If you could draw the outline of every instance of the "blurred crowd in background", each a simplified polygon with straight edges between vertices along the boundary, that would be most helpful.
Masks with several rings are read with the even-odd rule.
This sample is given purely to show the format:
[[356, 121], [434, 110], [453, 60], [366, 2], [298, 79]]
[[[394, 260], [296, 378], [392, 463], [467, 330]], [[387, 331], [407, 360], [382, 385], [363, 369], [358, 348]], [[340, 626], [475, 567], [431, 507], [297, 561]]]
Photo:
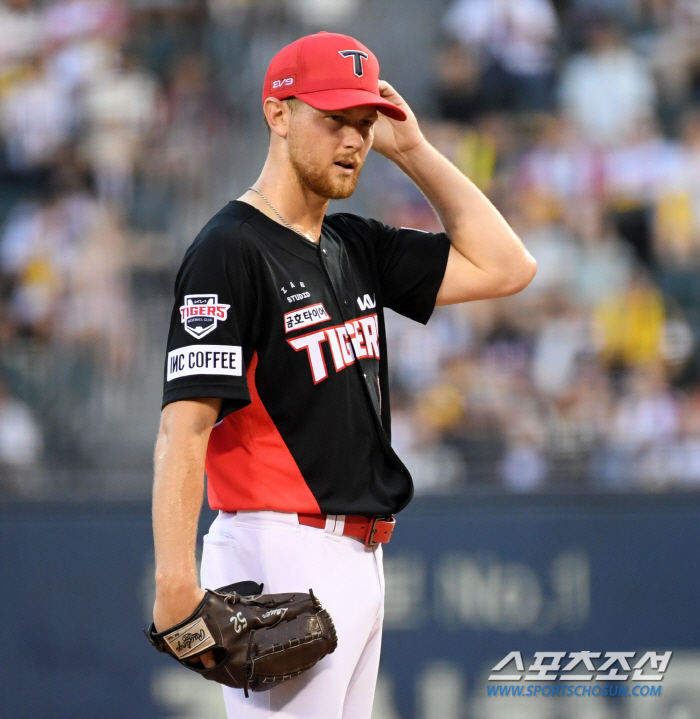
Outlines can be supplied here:
[[[59, 492], [147, 494], [150, 453], [156, 429], [173, 278], [185, 249], [209, 216], [255, 180], [267, 147], [259, 99], [265, 68], [276, 50], [302, 34], [324, 29], [355, 34], [376, 52], [389, 80], [413, 103], [427, 137], [493, 200], [525, 242], [540, 268], [530, 288], [515, 297], [438, 309], [426, 328], [388, 312], [395, 446], [414, 474], [417, 492], [508, 491], [653, 491], [700, 488], [700, 0], [440, 0], [423, 3], [367, 0], [2, 0], [0, 15], [0, 492], [37, 495]], [[369, 161], [351, 209], [395, 225], [438, 231], [439, 223], [418, 190], [389, 162]], [[371, 37], [387, 37], [386, 44], [364, 36], [361, 19], [383, 5], [394, 18]], [[415, 52], [424, 60], [420, 75], [409, 71]]]

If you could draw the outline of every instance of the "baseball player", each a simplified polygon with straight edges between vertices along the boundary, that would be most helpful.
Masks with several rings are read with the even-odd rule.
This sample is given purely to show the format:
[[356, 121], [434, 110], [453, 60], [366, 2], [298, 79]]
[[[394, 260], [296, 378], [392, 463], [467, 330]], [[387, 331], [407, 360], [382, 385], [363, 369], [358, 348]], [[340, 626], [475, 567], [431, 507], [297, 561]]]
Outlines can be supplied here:
[[[153, 510], [156, 563], [155, 627], [162, 631], [186, 618], [210, 589], [247, 579], [264, 584], [267, 593], [313, 590], [334, 619], [338, 648], [306, 673], [275, 688], [245, 698], [240, 690], [223, 687], [229, 718], [368, 719], [370, 715], [379, 661], [384, 591], [381, 544], [390, 539], [394, 515], [406, 506], [412, 495], [412, 478], [391, 447], [384, 307], [426, 324], [435, 306], [514, 294], [524, 288], [535, 274], [535, 263], [503, 218], [478, 189], [425, 140], [408, 105], [390, 85], [380, 80], [375, 54], [351, 36], [321, 33], [301, 38], [281, 50], [271, 61], [263, 86], [263, 110], [270, 133], [268, 158], [256, 183], [209, 221], [187, 252], [177, 277], [166, 361], [162, 420], [156, 447]], [[438, 234], [391, 226], [349, 214], [325, 215], [329, 200], [350, 197], [371, 147], [401, 168], [430, 200], [446, 231]], [[200, 583], [196, 577], [195, 544], [206, 468], [209, 505], [220, 512], [205, 539]], [[212, 657], [204, 654], [202, 664], [212, 666]]]

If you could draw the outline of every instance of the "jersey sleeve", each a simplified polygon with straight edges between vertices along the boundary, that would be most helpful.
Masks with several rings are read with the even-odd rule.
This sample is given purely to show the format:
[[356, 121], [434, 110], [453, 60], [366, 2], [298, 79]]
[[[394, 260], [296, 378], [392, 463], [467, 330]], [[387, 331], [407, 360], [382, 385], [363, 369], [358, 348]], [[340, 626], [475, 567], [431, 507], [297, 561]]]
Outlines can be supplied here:
[[235, 228], [215, 226], [204, 229], [187, 252], [175, 282], [175, 301], [171, 317], [165, 367], [163, 406], [178, 400], [204, 398], [219, 398], [223, 400], [221, 417], [250, 403], [245, 364], [252, 357], [254, 340], [251, 333], [255, 303], [242, 242], [237, 241]]
[[450, 246], [450, 241], [445, 233], [435, 234], [409, 228], [395, 228], [377, 222], [378, 229], [377, 257], [384, 304], [398, 313], [423, 324], [427, 323], [434, 309], [438, 292], [444, 277]]
[[436, 298], [444, 276], [451, 242], [445, 233], [431, 233], [410, 228], [395, 228], [374, 220], [343, 214], [345, 221], [371, 241], [374, 246], [382, 296], [384, 305], [402, 315], [424, 324], [428, 321], [435, 307]]

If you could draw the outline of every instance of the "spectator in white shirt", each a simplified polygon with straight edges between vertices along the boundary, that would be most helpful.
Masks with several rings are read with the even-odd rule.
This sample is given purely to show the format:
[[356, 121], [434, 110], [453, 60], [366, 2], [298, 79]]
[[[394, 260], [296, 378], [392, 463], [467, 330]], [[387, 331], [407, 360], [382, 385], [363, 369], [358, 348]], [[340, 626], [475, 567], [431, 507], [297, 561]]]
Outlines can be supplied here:
[[656, 98], [655, 87], [649, 70], [644, 60], [625, 44], [621, 31], [612, 21], [598, 19], [589, 26], [587, 35], [588, 49], [572, 58], [565, 67], [560, 83], [560, 98], [565, 112], [587, 139], [598, 144], [612, 146], [623, 143], [640, 120], [653, 116]]
[[45, 75], [40, 58], [36, 57], [28, 70], [26, 81], [13, 86], [0, 105], [0, 126], [6, 140], [8, 165], [17, 169], [26, 169], [49, 162], [53, 154], [69, 140], [75, 121], [74, 110], [69, 97], [61, 86]]

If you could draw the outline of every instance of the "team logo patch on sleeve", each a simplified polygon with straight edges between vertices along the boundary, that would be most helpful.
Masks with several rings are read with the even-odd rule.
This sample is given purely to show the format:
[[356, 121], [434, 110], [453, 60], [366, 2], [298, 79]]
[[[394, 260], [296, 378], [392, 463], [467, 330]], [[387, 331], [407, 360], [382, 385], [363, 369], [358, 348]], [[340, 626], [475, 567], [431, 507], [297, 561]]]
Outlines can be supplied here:
[[200, 339], [216, 329], [219, 321], [225, 321], [230, 305], [218, 303], [218, 294], [194, 294], [184, 296], [185, 304], [180, 307], [181, 319], [185, 330], [195, 338]]
[[319, 303], [284, 314], [285, 333], [331, 319], [322, 303]]

